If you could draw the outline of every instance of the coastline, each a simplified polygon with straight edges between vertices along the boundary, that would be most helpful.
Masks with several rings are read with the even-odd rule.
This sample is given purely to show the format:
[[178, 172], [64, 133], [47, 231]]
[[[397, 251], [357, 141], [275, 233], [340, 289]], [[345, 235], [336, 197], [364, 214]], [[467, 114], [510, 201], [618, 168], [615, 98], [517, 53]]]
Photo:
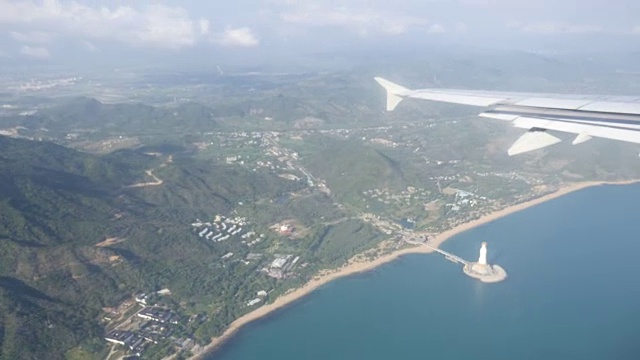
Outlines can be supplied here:
[[[334, 280], [348, 276], [369, 271], [377, 267], [388, 263], [408, 254], [425, 253], [423, 254], [434, 252], [431, 248], [424, 245], [418, 245], [413, 247], [398, 250], [370, 261], [362, 261], [350, 262], [341, 268], [315, 276], [311, 280], [300, 287], [275, 299], [273, 303], [267, 304], [253, 311], [242, 316], [231, 323], [221, 336], [212, 339], [210, 343], [200, 349], [190, 359], [198, 360], [213, 352], [235, 335], [238, 330], [244, 326], [288, 305], [300, 299], [324, 285]], [[489, 223], [503, 217], [556, 198], [590, 187], [606, 185], [627, 185], [640, 183], [640, 180], [627, 180], [625, 181], [594, 181], [573, 183], [565, 186], [552, 193], [489, 213], [477, 219], [454, 227], [437, 235], [430, 239], [429, 244], [436, 248], [449, 239], [459, 234], [481, 225]]]

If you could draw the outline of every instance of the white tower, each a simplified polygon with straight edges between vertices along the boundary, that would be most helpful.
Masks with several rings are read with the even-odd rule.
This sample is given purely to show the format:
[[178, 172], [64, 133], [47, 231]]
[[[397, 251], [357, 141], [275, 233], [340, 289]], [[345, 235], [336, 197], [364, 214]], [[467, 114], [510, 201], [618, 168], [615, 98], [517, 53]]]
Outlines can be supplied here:
[[482, 242], [481, 248], [480, 248], [478, 264], [482, 265], [486, 265], [487, 263], [487, 258], [486, 260], [487, 252], [487, 244], [486, 242]]

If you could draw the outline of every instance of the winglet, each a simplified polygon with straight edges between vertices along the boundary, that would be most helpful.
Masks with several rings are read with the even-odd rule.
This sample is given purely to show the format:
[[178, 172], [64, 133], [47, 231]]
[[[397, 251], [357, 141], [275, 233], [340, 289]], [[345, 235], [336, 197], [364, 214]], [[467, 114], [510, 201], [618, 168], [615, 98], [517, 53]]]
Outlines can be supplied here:
[[386, 107], [387, 111], [393, 111], [396, 107], [402, 100], [402, 96], [411, 91], [404, 87], [399, 85], [380, 77], [373, 78], [386, 90], [387, 94], [387, 102]]
[[530, 130], [519, 138], [508, 150], [508, 155], [511, 156], [534, 150], [540, 149], [549, 146], [559, 143], [561, 140], [556, 137], [549, 134], [544, 131], [534, 131]]

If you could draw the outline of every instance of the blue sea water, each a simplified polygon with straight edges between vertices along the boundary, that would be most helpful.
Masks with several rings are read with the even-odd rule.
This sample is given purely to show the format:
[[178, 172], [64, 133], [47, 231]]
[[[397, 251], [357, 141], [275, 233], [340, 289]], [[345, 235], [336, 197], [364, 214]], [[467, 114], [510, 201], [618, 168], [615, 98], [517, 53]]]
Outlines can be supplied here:
[[485, 284], [464, 275], [461, 268], [438, 255], [410, 255], [365, 274], [344, 278], [328, 284], [300, 301], [268, 317], [245, 327], [209, 359], [233, 360], [248, 359], [481, 359], [640, 359], [640, 185], [595, 187], [569, 194], [465, 232], [443, 244], [442, 248], [466, 259], [476, 259], [481, 241], [488, 241], [489, 262], [501, 265], [508, 272], [509, 278], [502, 283]]

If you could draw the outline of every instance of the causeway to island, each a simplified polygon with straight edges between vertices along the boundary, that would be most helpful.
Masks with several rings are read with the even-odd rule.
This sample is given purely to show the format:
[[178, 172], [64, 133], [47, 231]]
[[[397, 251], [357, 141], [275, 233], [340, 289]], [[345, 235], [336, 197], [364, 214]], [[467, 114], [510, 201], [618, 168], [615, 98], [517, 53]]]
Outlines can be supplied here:
[[434, 251], [443, 255], [446, 259], [463, 265], [463, 270], [465, 274], [486, 283], [493, 283], [505, 280], [507, 276], [506, 271], [498, 265], [492, 265], [487, 263], [487, 243], [483, 242], [480, 249], [479, 258], [477, 262], [469, 262], [453, 254], [427, 244], [424, 244]]

